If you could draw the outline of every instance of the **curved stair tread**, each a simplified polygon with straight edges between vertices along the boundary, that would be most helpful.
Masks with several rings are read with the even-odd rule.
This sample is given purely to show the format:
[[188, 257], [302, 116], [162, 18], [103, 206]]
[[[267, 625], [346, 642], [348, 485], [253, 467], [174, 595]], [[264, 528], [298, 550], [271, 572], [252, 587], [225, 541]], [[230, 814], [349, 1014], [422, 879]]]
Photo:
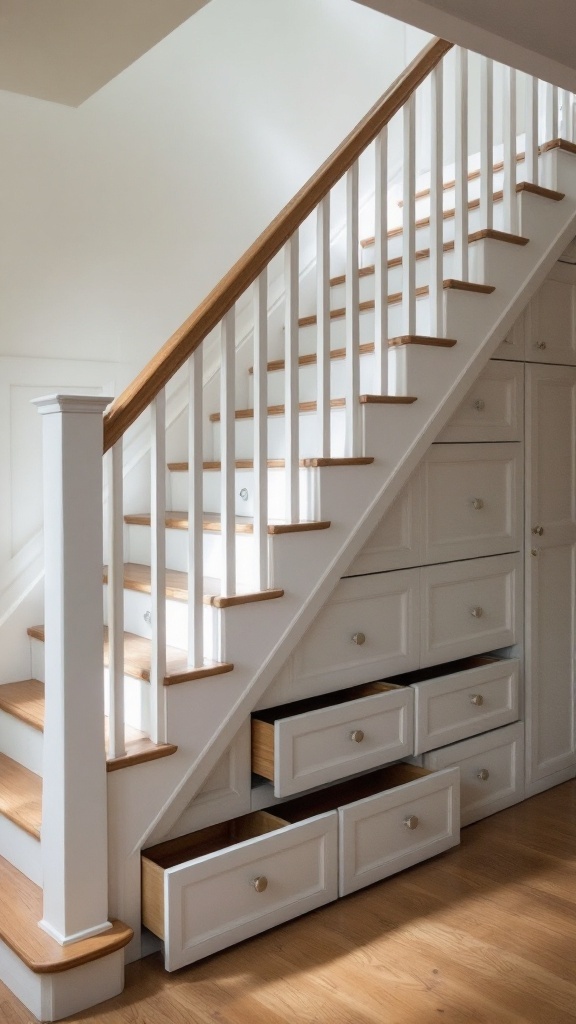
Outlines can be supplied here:
[[40, 836], [42, 816], [42, 778], [4, 754], [0, 754], [0, 813], [34, 838], [39, 840]]
[[[166, 646], [167, 669], [164, 681], [165, 686], [231, 672], [234, 666], [230, 663], [221, 663], [205, 660], [203, 666], [194, 667], [188, 664], [186, 653], [183, 649]], [[150, 681], [151, 643], [148, 639], [125, 631], [124, 635], [125, 655], [124, 671], [126, 675], [146, 681]], [[44, 643], [45, 637], [45, 627], [40, 625], [28, 628], [28, 635]], [[104, 664], [108, 666], [108, 629], [104, 626]]]
[[23, 962], [33, 973], [46, 974], [63, 972], [108, 955], [124, 947], [133, 938], [133, 930], [121, 921], [112, 919], [110, 929], [103, 933], [63, 947], [38, 926], [43, 915], [42, 900], [42, 890], [0, 856], [0, 938]]

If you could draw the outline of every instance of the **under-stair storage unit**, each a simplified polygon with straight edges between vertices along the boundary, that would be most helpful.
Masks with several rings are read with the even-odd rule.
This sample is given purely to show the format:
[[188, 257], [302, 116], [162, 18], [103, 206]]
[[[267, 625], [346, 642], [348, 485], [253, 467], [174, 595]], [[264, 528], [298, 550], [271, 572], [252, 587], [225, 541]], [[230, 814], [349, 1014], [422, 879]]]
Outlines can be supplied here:
[[164, 942], [165, 967], [170, 971], [356, 890], [446, 850], [459, 842], [459, 788], [457, 768], [433, 772], [415, 765], [399, 764], [245, 817], [175, 839], [142, 852], [143, 923]]

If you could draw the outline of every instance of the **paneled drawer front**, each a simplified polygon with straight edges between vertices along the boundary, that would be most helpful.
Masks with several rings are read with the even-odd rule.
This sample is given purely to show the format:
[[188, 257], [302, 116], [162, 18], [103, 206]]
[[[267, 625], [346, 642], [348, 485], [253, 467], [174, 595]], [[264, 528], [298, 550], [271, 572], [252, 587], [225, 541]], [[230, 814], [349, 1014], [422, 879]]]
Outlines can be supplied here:
[[417, 469], [382, 519], [350, 567], [345, 575], [350, 576], [365, 573], [394, 570], [420, 565], [422, 561], [421, 522], [420, 469]]
[[461, 790], [461, 826], [466, 825], [514, 804], [522, 799], [524, 794], [524, 730], [522, 722], [511, 725], [426, 754], [424, 758], [425, 766], [435, 770], [458, 766], [460, 770]]
[[519, 364], [496, 361], [491, 361], [483, 371], [447, 425], [435, 440], [442, 442], [511, 441], [523, 440], [523, 391], [524, 367]]
[[[413, 695], [408, 689], [384, 683], [375, 683], [353, 688], [336, 694], [254, 714], [252, 722], [252, 770], [274, 782], [274, 794], [278, 797], [288, 796], [357, 773], [371, 769], [413, 753]], [[327, 703], [332, 697], [334, 704]]]
[[[414, 769], [414, 779], [387, 791], [354, 802], [340, 808], [339, 869], [339, 881], [340, 895], [345, 895], [446, 850], [459, 842], [459, 786], [458, 771], [453, 769], [419, 777]], [[410, 767], [399, 764], [398, 769]]]
[[494, 659], [479, 657], [470, 660], [470, 667], [410, 684], [415, 692], [415, 738], [414, 753], [419, 754], [516, 721], [518, 717], [519, 663], [518, 659]]
[[423, 524], [425, 563], [431, 563], [496, 554], [519, 550], [522, 534], [522, 447], [517, 444], [500, 444], [432, 445], [422, 465]]
[[[309, 820], [287, 825], [284, 821], [264, 812], [257, 812], [228, 825], [242, 824], [241, 834], [255, 832], [253, 836], [240, 841], [233, 834], [220, 840], [226, 826], [216, 826], [145, 851], [142, 859], [143, 875], [143, 923], [164, 940], [166, 969], [171, 971], [324, 904], [337, 897], [337, 813], [332, 811]], [[273, 829], [258, 835], [259, 827]]]
[[426, 666], [499, 648], [517, 642], [521, 593], [521, 565], [518, 554], [501, 556], [423, 567], [421, 571], [421, 612], [422, 630], [421, 665]]
[[340, 686], [370, 681], [391, 673], [406, 671], [417, 666], [419, 629], [418, 608], [419, 569], [410, 569], [392, 573], [342, 579], [295, 652], [293, 669], [300, 693], [304, 682], [309, 693], [329, 692]]

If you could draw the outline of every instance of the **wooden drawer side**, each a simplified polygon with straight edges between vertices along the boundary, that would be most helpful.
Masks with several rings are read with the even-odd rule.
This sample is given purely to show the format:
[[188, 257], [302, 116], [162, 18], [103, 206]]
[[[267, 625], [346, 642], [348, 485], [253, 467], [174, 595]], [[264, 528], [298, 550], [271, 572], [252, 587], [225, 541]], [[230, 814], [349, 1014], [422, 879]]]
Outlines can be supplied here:
[[141, 860], [142, 910], [142, 924], [159, 938], [164, 939], [164, 870], [151, 860], [143, 856]]

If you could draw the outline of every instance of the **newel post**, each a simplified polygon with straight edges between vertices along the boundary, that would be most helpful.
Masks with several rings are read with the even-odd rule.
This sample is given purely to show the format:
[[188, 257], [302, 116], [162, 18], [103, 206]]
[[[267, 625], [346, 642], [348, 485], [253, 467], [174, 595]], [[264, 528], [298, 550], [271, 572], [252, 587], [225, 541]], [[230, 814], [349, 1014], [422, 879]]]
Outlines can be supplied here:
[[103, 564], [102, 487], [103, 411], [112, 399], [92, 396], [54, 395], [34, 401], [43, 417], [44, 478], [45, 618], [45, 709], [42, 840], [44, 903], [41, 927], [63, 945], [109, 929], [108, 904], [107, 796], [104, 729], [102, 568]]

